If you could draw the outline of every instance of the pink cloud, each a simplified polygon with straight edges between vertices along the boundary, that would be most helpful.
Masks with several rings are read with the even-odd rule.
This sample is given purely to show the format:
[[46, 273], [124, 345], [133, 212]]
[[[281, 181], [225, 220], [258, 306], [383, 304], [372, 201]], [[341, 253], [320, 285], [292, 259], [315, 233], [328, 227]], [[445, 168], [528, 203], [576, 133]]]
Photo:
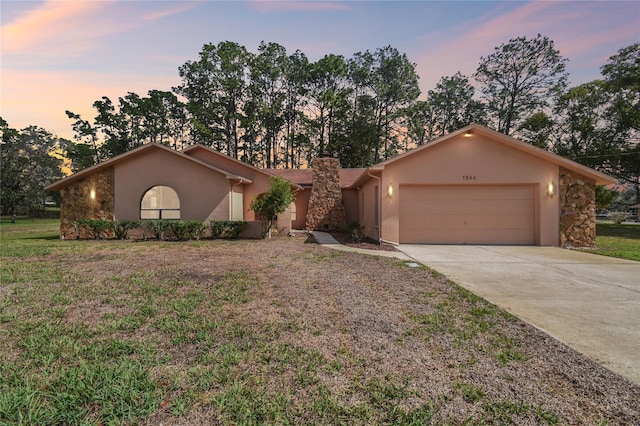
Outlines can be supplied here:
[[[476, 70], [481, 58], [493, 53], [494, 48], [518, 36], [534, 37], [539, 33], [552, 39], [563, 57], [568, 58], [570, 70], [573, 64], [580, 65], [574, 58], [593, 58], [588, 65], [590, 69], [602, 65], [607, 58], [623, 45], [617, 45], [621, 40], [637, 38], [639, 33], [638, 27], [632, 24], [625, 27], [619, 26], [620, 20], [611, 13], [605, 20], [599, 11], [605, 3], [543, 2], [529, 2], [501, 15], [499, 11], [492, 11], [493, 15], [479, 16], [475, 21], [462, 23], [455, 28], [450, 28], [445, 31], [428, 34], [428, 43], [424, 44], [433, 48], [421, 51], [417, 61], [421, 87], [424, 93], [433, 88], [441, 77], [453, 75], [457, 70], [470, 77]], [[615, 7], [611, 5], [609, 12], [615, 12]], [[578, 80], [584, 77], [576, 76]]]
[[183, 2], [177, 6], [147, 14], [142, 17], [143, 19], [152, 21], [162, 19], [171, 16], [179, 14], [197, 7], [200, 4], [196, 2]]
[[78, 27], [77, 23], [82, 22], [91, 14], [104, 7], [105, 3], [101, 2], [77, 2], [55, 1], [47, 0], [38, 8], [32, 10], [12, 23], [6, 24], [2, 28], [3, 51], [8, 52], [22, 51], [36, 46], [49, 45], [52, 37], [62, 36], [70, 40], [73, 39], [74, 30]]

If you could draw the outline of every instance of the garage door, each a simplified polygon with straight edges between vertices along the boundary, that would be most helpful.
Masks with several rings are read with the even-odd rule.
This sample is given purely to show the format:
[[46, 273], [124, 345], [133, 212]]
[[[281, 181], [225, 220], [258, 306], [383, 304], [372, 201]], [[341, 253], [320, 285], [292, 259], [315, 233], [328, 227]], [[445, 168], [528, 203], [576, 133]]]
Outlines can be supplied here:
[[457, 244], [535, 244], [535, 202], [533, 186], [511, 185], [507, 186], [400, 186], [400, 243]]

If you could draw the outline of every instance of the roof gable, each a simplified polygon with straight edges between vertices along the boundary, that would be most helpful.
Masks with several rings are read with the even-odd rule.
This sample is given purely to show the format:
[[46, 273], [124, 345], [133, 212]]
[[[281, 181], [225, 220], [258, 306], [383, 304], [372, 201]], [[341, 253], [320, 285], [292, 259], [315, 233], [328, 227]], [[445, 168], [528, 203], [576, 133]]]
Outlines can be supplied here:
[[471, 124], [454, 132], [436, 139], [428, 143], [374, 165], [361, 174], [359, 178], [354, 181], [353, 186], [360, 185], [370, 178], [370, 173], [379, 173], [387, 166], [397, 162], [401, 162], [408, 157], [413, 156], [423, 151], [428, 151], [441, 144], [447, 143], [461, 135], [466, 134], [472, 137], [475, 135], [481, 135], [496, 142], [504, 144], [512, 148], [557, 165], [594, 180], [599, 185], [614, 183], [616, 179], [603, 173], [568, 159], [512, 137], [498, 132], [478, 124]]
[[221, 167], [221, 163], [229, 163], [229, 166], [237, 173], [243, 170], [245, 174], [249, 174], [248, 171], [264, 174], [268, 176], [272, 176], [267, 169], [261, 169], [222, 153], [212, 148], [200, 144], [196, 144], [183, 149], [181, 152], [191, 157], [198, 151], [206, 152], [209, 156], [220, 161], [209, 162], [206, 160], [200, 160], [217, 167]]
[[[190, 157], [194, 155], [199, 151], [204, 152], [214, 160], [211, 165], [221, 167], [221, 163], [227, 163], [224, 168], [228, 167], [232, 171], [236, 173], [241, 173], [253, 178], [256, 174], [261, 174], [269, 178], [272, 177], [280, 177], [290, 182], [293, 186], [301, 188], [301, 184], [296, 180], [284, 175], [274, 172], [277, 170], [291, 170], [289, 169], [267, 169], [259, 168], [232, 157], [222, 153], [214, 149], [200, 144], [196, 144], [188, 147], [182, 150], [183, 153]], [[205, 159], [200, 158], [200, 161], [211, 164]]]
[[192, 162], [198, 166], [207, 168], [217, 173], [223, 174], [227, 179], [239, 181], [245, 183], [251, 183], [250, 179], [227, 171], [206, 163], [157, 143], [149, 143], [109, 159], [64, 178], [45, 187], [45, 191], [57, 191], [72, 183], [81, 179], [98, 171], [117, 164], [143, 155], [154, 150], [162, 150], [178, 157]]

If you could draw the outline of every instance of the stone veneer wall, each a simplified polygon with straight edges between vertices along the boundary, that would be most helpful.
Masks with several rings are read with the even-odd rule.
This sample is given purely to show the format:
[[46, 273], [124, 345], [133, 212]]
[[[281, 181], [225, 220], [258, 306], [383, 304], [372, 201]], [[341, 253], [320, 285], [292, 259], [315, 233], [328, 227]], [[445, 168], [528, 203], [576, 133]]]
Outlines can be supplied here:
[[307, 215], [306, 228], [308, 230], [342, 229], [346, 224], [346, 214], [342, 198], [342, 192], [340, 187], [339, 174], [340, 167], [338, 158], [316, 158], [312, 164], [313, 173], [312, 182], [312, 188]]
[[595, 223], [595, 181], [586, 178], [580, 175], [560, 167], [559, 185], [560, 207], [560, 244], [564, 247], [592, 247], [595, 243], [596, 230]]
[[[92, 174], [82, 179], [72, 183], [60, 190], [62, 199], [61, 208], [61, 224], [60, 235], [61, 239], [90, 238], [90, 235], [76, 235], [76, 231], [73, 226], [73, 222], [78, 219], [97, 219], [114, 220], [114, 168], [110, 167]], [[91, 190], [95, 190], [95, 199], [91, 199]]]

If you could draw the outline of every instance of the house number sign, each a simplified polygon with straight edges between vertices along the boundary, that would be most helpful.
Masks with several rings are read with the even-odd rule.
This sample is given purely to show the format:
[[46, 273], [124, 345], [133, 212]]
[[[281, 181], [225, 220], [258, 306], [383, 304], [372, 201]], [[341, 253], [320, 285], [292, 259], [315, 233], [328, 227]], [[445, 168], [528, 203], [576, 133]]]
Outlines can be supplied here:
[[476, 180], [476, 176], [474, 175], [464, 175], [463, 174], [462, 179], [466, 181], [472, 180]]

